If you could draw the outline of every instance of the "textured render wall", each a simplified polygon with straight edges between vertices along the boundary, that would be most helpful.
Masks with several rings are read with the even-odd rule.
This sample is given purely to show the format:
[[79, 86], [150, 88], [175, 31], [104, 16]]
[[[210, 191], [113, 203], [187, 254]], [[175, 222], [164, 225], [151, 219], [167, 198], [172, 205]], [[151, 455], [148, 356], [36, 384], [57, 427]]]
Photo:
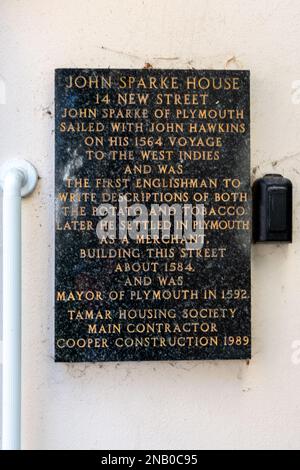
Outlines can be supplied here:
[[[247, 448], [299, 448], [300, 424], [300, 355], [293, 348], [300, 339], [300, 238], [299, 234], [300, 128], [300, 105], [294, 104], [298, 94], [292, 90], [292, 82], [300, 79], [300, 5], [298, 1], [258, 0], [145, 0], [84, 0], [0, 0], [0, 74], [6, 83], [7, 105], [0, 105], [0, 159], [22, 156], [35, 163], [41, 177], [38, 188], [32, 197], [24, 201], [23, 283], [24, 287], [23, 340], [23, 447], [28, 448]], [[252, 73], [252, 167], [256, 177], [268, 172], [282, 172], [294, 181], [295, 210], [294, 243], [290, 246], [254, 246], [253, 251], [253, 330], [254, 355], [251, 363], [237, 362], [130, 363], [97, 365], [66, 365], [53, 363], [53, 310], [51, 290], [53, 279], [53, 71], [55, 67], [143, 67], [146, 62], [156, 67], [211, 68], [248, 68]]]

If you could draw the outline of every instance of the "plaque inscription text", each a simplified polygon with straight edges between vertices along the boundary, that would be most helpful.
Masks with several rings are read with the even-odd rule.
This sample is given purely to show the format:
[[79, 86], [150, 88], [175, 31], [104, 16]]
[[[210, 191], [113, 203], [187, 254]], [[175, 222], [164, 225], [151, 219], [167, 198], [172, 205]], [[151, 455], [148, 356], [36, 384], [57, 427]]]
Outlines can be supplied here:
[[58, 69], [56, 73], [56, 157], [55, 182], [56, 186], [55, 291], [55, 359], [62, 362], [93, 361], [219, 359], [248, 359], [251, 354], [250, 281], [250, 251], [251, 215], [249, 170], [250, 154], [249, 71], [192, 70]]

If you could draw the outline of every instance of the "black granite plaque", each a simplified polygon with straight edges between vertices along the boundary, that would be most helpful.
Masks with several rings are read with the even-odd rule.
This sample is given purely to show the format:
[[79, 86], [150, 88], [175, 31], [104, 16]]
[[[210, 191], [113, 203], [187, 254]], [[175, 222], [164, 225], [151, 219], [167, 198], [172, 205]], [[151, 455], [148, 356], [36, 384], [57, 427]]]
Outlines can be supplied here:
[[55, 83], [56, 105], [56, 227], [55, 250], [56, 283], [55, 290], [55, 360], [69, 362], [158, 360], [247, 359], [251, 356], [250, 281], [250, 221], [251, 215], [249, 169], [250, 152], [249, 71], [205, 70], [157, 70], [57, 69]]

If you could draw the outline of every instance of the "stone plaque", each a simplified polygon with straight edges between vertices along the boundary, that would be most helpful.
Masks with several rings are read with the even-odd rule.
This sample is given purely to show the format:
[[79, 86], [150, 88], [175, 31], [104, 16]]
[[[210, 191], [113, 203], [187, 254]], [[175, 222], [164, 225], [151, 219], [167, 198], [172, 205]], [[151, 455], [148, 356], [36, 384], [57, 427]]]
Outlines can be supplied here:
[[55, 359], [61, 362], [226, 359], [248, 359], [251, 355], [250, 271], [251, 212], [249, 170], [250, 152], [249, 71], [210, 70], [57, 69], [55, 86], [56, 113], [55, 170], [56, 198], [55, 276]]

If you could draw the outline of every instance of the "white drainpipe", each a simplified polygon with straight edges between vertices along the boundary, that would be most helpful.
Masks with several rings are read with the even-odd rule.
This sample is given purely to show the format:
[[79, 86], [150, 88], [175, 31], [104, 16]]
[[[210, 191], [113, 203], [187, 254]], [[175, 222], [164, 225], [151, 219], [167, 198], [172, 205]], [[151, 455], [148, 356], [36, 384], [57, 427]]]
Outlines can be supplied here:
[[6, 450], [17, 450], [21, 448], [21, 198], [26, 196], [34, 190], [38, 177], [35, 168], [28, 162], [24, 160], [8, 160], [0, 169], [0, 182], [3, 192], [3, 370], [2, 411], [2, 448]]

